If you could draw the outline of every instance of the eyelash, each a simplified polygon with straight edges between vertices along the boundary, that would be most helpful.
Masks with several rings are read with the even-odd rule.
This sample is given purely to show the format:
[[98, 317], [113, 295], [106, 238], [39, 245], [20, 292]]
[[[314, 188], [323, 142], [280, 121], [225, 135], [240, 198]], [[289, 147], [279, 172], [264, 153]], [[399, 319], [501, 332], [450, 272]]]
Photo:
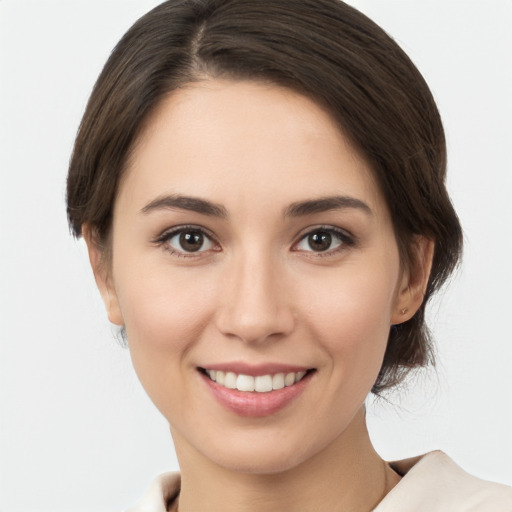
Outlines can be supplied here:
[[[355, 246], [357, 241], [354, 236], [344, 230], [330, 226], [316, 226], [300, 236], [299, 240], [293, 244], [292, 249], [294, 252], [311, 253], [312, 257], [326, 257], [335, 255], [349, 247]], [[188, 231], [200, 234], [213, 244], [219, 246], [213, 235], [208, 231], [201, 227], [193, 225], [183, 225], [164, 232], [154, 240], [155, 244], [162, 247], [174, 256], [186, 258], [193, 258], [198, 256], [207, 251], [201, 250], [192, 252], [180, 251], [172, 248], [168, 242], [178, 235]], [[312, 235], [320, 232], [332, 235], [340, 240], [340, 245], [336, 248], [324, 251], [304, 251], [293, 249], [295, 247]], [[221, 249], [214, 249], [218, 253]]]
[[[197, 257], [207, 251], [201, 251], [201, 250], [193, 252], [179, 251], [170, 246], [169, 241], [177, 235], [188, 232], [194, 232], [202, 235], [205, 239], [210, 241], [213, 244], [219, 246], [212, 234], [203, 228], [193, 225], [184, 225], [164, 232], [154, 241], [155, 244], [161, 246], [172, 255], [174, 256], [186, 258], [192, 258]], [[216, 248], [215, 252], [219, 252]]]
[[310, 236], [316, 233], [326, 233], [332, 235], [340, 240], [340, 245], [336, 248], [324, 251], [303, 251], [303, 252], [312, 254], [310, 257], [327, 257], [336, 255], [350, 247], [355, 246], [357, 241], [355, 237], [346, 231], [332, 226], [315, 226], [314, 228], [310, 229], [300, 237], [300, 239], [292, 246], [295, 247]]

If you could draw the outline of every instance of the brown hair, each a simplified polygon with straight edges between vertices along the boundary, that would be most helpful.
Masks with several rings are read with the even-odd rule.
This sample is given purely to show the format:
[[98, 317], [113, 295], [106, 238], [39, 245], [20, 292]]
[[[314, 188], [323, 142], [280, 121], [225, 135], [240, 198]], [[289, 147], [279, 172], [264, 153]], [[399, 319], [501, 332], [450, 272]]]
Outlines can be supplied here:
[[117, 44], [95, 84], [79, 129], [70, 163], [67, 188], [68, 219], [75, 236], [80, 236], [83, 224], [88, 223], [93, 228], [100, 242], [107, 246], [118, 184], [144, 123], [166, 95], [183, 85], [206, 77], [265, 81], [288, 87], [308, 96], [326, 108], [371, 166], [389, 207], [401, 256], [406, 262], [415, 235], [423, 235], [435, 242], [433, 265], [423, 305], [410, 320], [391, 328], [383, 365], [372, 391], [378, 393], [401, 382], [409, 370], [433, 362], [432, 344], [424, 319], [426, 301], [443, 283], [457, 264], [462, 246], [462, 231], [445, 188], [446, 150], [443, 126], [432, 95], [422, 76], [401, 48], [377, 25], [357, 10], [337, 0], [171, 0], [158, 6], [137, 21]]

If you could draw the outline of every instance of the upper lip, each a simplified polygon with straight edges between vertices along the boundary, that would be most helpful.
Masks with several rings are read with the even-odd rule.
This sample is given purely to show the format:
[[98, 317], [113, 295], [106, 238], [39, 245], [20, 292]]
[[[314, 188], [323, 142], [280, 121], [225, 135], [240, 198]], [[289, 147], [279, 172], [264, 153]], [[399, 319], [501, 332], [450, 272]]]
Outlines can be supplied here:
[[208, 370], [213, 370], [227, 372], [232, 372], [239, 375], [258, 376], [271, 374], [298, 372], [311, 370], [311, 367], [278, 363], [251, 364], [243, 362], [226, 362], [224, 363], [208, 364], [200, 366], [201, 369]]

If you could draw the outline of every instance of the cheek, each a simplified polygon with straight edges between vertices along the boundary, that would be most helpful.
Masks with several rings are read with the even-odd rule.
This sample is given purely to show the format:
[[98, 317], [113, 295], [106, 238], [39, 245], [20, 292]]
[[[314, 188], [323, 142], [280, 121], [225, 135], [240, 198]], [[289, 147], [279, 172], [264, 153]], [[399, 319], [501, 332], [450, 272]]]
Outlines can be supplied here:
[[[164, 266], [134, 265], [126, 269], [129, 273], [125, 275], [120, 270], [116, 277], [118, 285], [116, 289], [120, 307], [124, 319], [130, 352], [134, 368], [141, 382], [149, 395], [159, 408], [170, 396], [163, 396], [164, 390], [175, 389], [178, 383], [189, 369], [186, 365], [186, 357], [192, 347], [198, 342], [205, 327], [209, 323], [213, 310], [215, 292], [204, 285], [198, 290], [198, 283], [202, 281], [188, 272], [173, 272]], [[130, 269], [139, 268], [138, 272], [129, 272]]]
[[313, 335], [323, 347], [324, 351], [331, 357], [333, 370], [345, 384], [350, 380], [357, 384], [361, 379], [369, 381], [376, 378], [382, 362], [389, 334], [391, 317], [394, 305], [396, 284], [398, 277], [398, 265], [388, 268], [386, 272], [378, 271], [378, 266], [373, 272], [370, 265], [364, 269], [348, 268], [331, 277], [323, 292], [308, 297], [311, 305], [308, 313], [311, 329], [315, 331]]
[[141, 250], [141, 254], [129, 257], [125, 251], [124, 255], [114, 267], [115, 271], [114, 278], [117, 294], [127, 333], [131, 333], [134, 343], [143, 342], [152, 346], [156, 349], [164, 349], [170, 344], [177, 347], [183, 343], [206, 323], [211, 313], [211, 307], [215, 302], [212, 298], [216, 293], [212, 280], [205, 279], [205, 270], [199, 267], [178, 267], [169, 263], [163, 249], [161, 254], [152, 249], [146, 253]]

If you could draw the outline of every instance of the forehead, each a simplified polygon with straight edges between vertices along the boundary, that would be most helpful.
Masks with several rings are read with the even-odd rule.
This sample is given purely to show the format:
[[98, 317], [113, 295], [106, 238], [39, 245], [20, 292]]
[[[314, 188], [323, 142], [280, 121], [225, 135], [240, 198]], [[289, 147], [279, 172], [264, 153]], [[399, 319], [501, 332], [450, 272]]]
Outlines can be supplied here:
[[370, 168], [362, 156], [354, 149], [331, 116], [320, 106], [310, 99], [292, 90], [274, 85], [243, 81], [206, 80], [191, 84], [172, 93], [161, 103], [147, 122], [134, 150], [120, 188], [119, 199], [127, 195], [142, 207], [144, 202], [164, 193], [178, 193], [207, 197], [223, 204], [247, 203], [257, 198], [261, 207], [271, 207], [278, 203], [289, 203], [308, 197], [317, 197], [336, 194], [347, 194], [362, 198], [380, 208], [382, 199]]

